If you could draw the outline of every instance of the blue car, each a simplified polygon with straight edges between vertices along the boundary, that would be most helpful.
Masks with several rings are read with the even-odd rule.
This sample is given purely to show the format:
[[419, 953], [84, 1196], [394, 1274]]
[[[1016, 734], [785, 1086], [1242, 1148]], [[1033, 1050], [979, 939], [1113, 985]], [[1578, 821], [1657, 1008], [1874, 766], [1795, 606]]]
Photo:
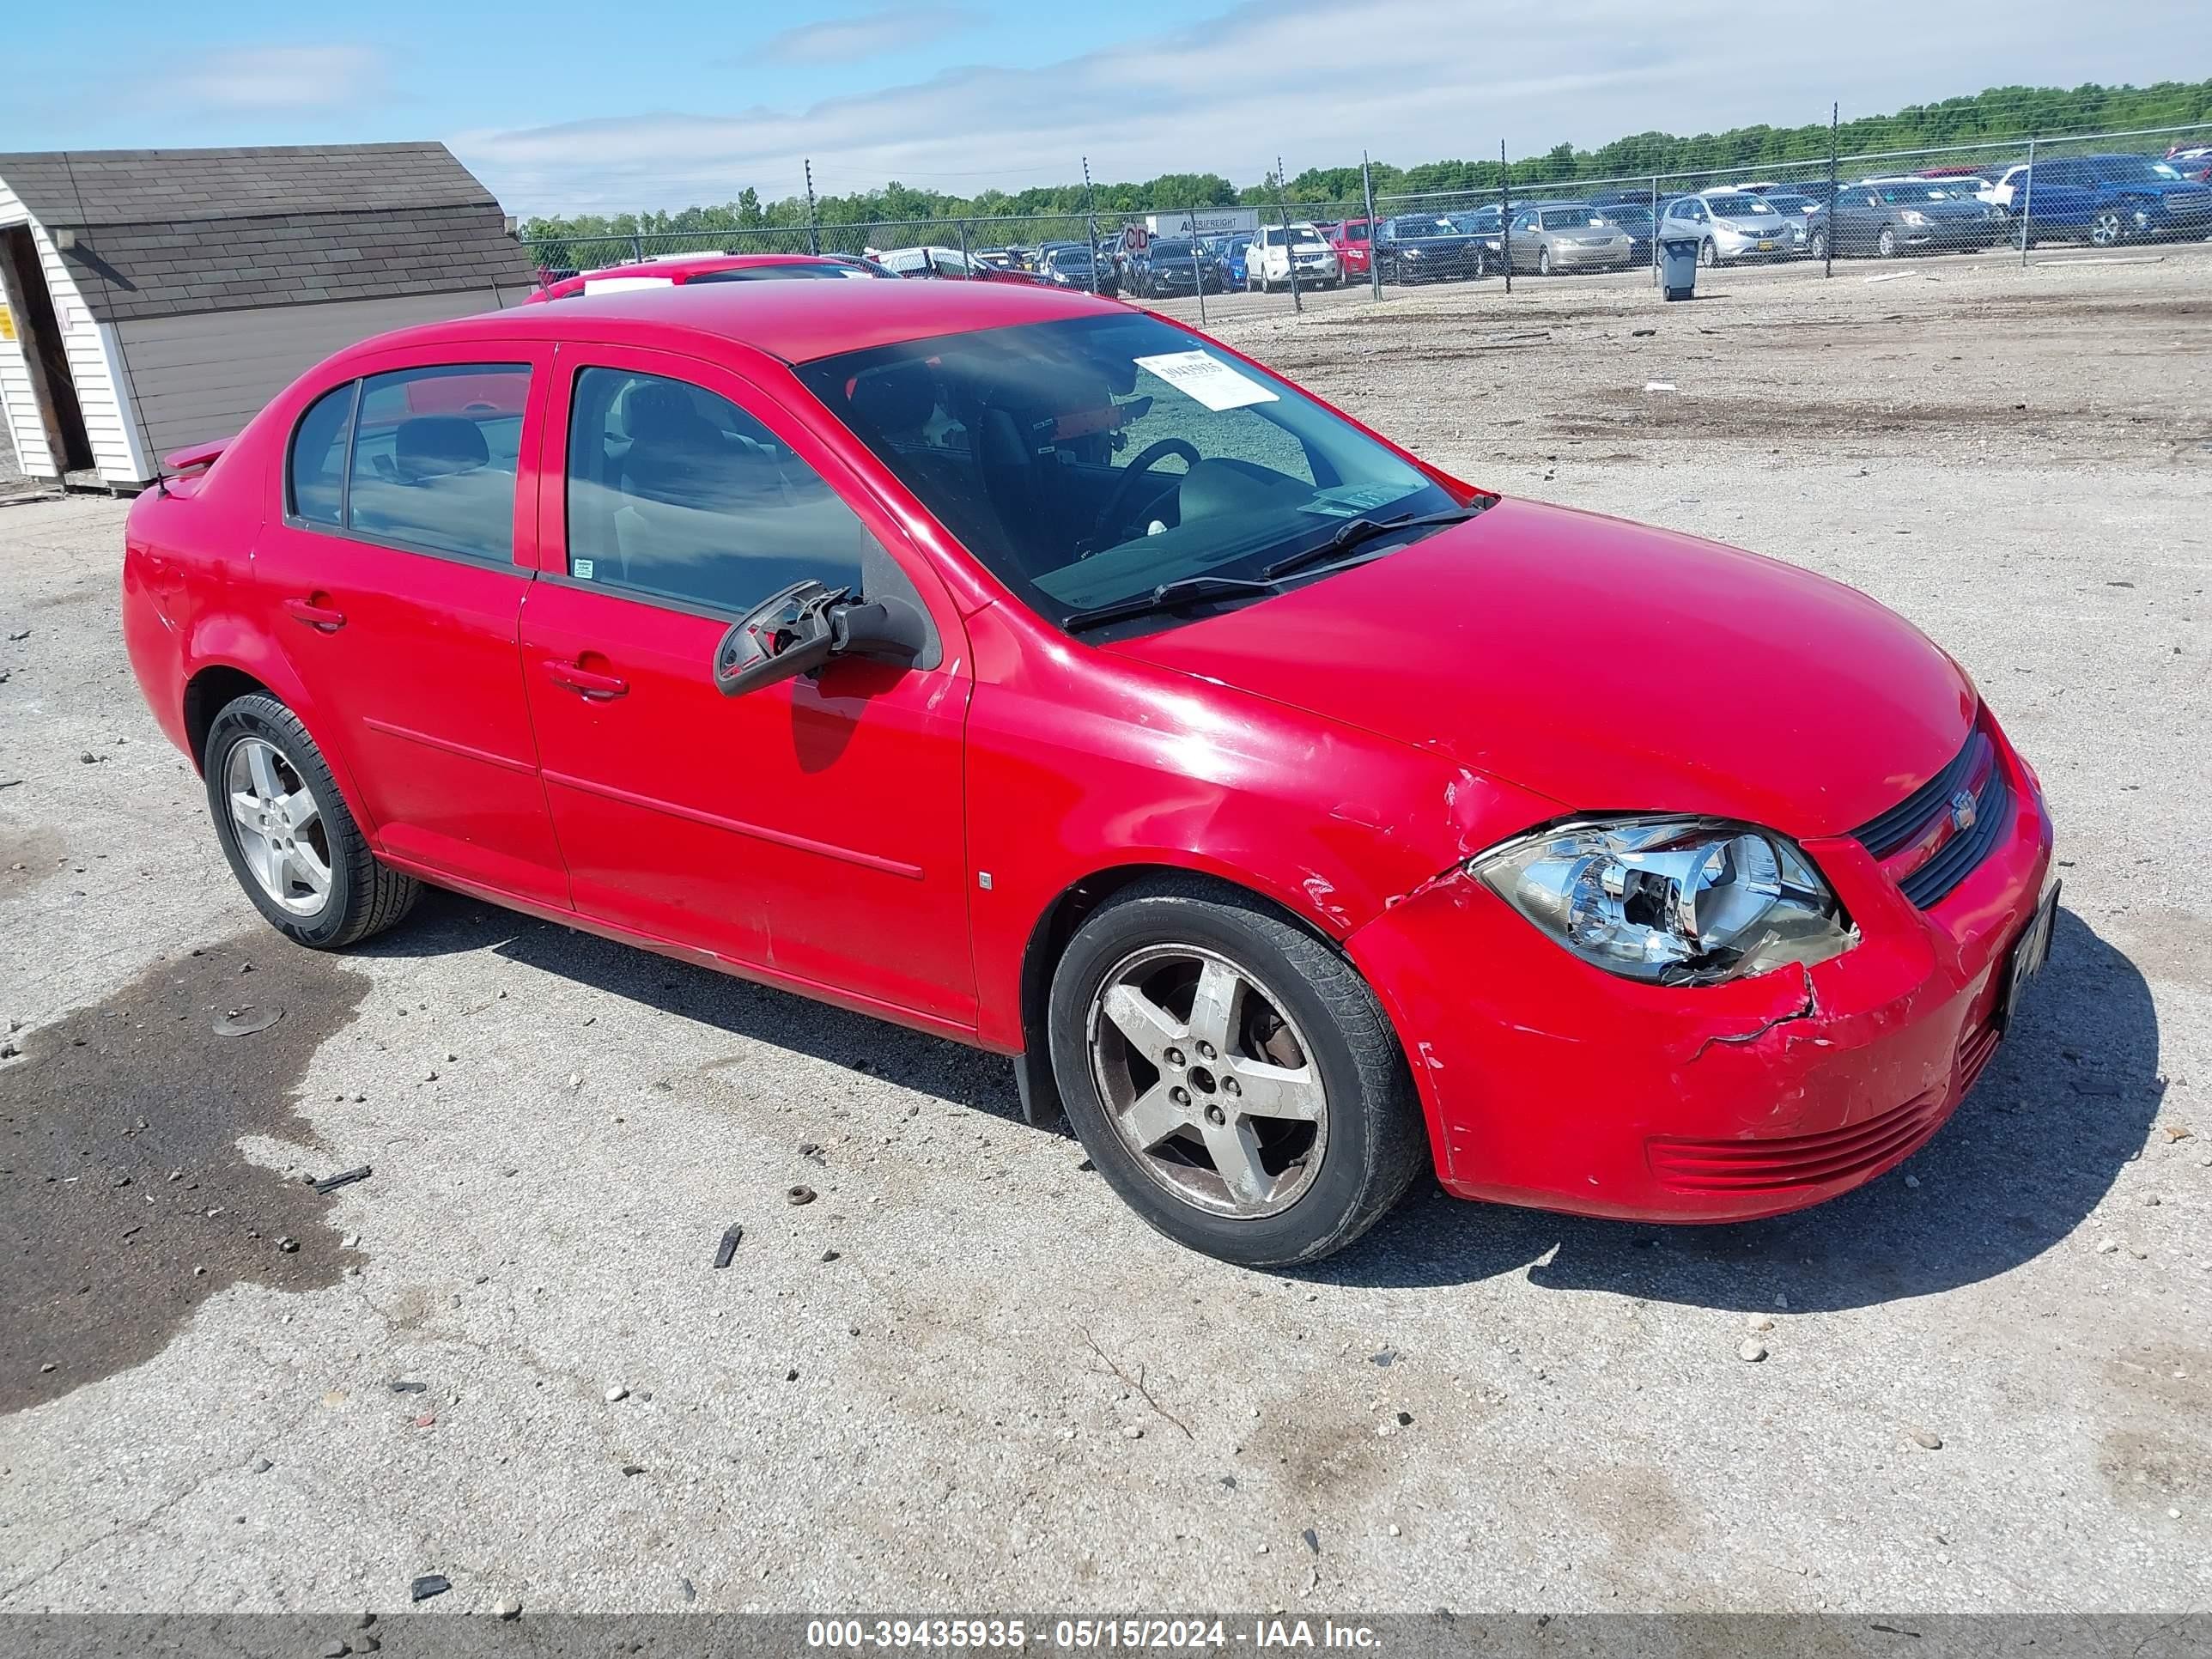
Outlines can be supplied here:
[[1230, 239], [1224, 247], [1224, 286], [1234, 290], [1243, 290], [1249, 286], [1247, 262], [1248, 251], [1255, 239], [1248, 234], [1239, 234]]
[[2212, 234], [2212, 186], [2190, 179], [2167, 163], [2135, 153], [2039, 159], [2013, 184], [2012, 205], [2028, 218], [2021, 229], [2030, 244], [2045, 238], [2081, 238], [2100, 247], [2166, 237], [2201, 237]]

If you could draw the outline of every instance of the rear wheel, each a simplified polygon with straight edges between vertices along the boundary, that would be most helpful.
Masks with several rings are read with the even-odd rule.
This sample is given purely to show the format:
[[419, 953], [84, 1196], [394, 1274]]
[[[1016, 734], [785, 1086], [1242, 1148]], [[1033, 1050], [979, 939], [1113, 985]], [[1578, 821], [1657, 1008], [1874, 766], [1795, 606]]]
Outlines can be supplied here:
[[1054, 971], [1048, 1014], [1054, 1075], [1071, 1121], [1098, 1170], [1152, 1226], [1191, 1248], [1249, 1267], [1275, 1267], [1317, 1259], [1347, 1245], [1389, 1209], [1427, 1163], [1426, 1137], [1413, 1089], [1394, 1035], [1364, 981], [1338, 954], [1247, 894], [1194, 878], [1168, 876], [1138, 883], [1091, 915], [1073, 938]]
[[407, 913], [420, 892], [414, 878], [379, 864], [341, 797], [325, 759], [297, 716], [277, 699], [258, 693], [237, 698], [216, 714], [203, 750], [204, 775], [218, 839], [240, 885], [272, 927], [300, 944], [323, 950], [342, 948], [393, 925]]

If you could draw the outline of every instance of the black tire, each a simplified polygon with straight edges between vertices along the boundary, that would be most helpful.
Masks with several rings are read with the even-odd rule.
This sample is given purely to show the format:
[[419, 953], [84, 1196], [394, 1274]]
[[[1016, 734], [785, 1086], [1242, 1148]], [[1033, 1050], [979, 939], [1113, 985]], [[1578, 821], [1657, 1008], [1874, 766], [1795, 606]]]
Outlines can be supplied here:
[[[1365, 982], [1340, 955], [1253, 896], [1201, 878], [1165, 873], [1129, 885], [1085, 920], [1055, 965], [1048, 1006], [1048, 1039], [1054, 1075], [1069, 1121], [1097, 1167], [1123, 1200], [1158, 1231], [1194, 1249], [1249, 1267], [1284, 1267], [1319, 1259], [1349, 1245], [1386, 1212], [1431, 1162], [1425, 1123], [1407, 1065], [1392, 1029]], [[1258, 975], [1304, 1034], [1328, 1098], [1327, 1134], [1319, 1169], [1304, 1193], [1279, 1212], [1249, 1218], [1215, 1214], [1175, 1196], [1146, 1172], [1138, 1153], [1110, 1120], [1091, 1066], [1086, 1031], [1091, 1009], [1110, 972], [1133, 951], [1154, 945], [1194, 945], [1218, 953]]]
[[[405, 916], [420, 894], [416, 878], [379, 864], [338, 790], [328, 765], [305, 726], [284, 703], [264, 693], [240, 696], [221, 709], [210, 726], [202, 756], [209, 805], [219, 842], [241, 888], [274, 928], [298, 944], [321, 950], [339, 950], [390, 927]], [[245, 861], [225, 785], [232, 750], [246, 738], [258, 738], [274, 747], [312, 793], [319, 811], [331, 880], [321, 910], [305, 916], [286, 910], [264, 890]]]
[[1875, 243], [1875, 253], [1877, 257], [1886, 259], [1897, 257], [1897, 240], [1893, 228], [1885, 225], [1879, 231]]
[[1815, 230], [1808, 241], [1808, 258], [1814, 260], [1824, 260], [1827, 256], [1827, 233], [1824, 230]]
[[1716, 244], [1708, 238], [1700, 243], [1697, 262], [1706, 270], [1716, 270], [1719, 269], [1720, 260]]
[[1536, 274], [1540, 276], [1549, 277], [1553, 273], [1552, 266], [1548, 246], [1540, 246], [1537, 256]]

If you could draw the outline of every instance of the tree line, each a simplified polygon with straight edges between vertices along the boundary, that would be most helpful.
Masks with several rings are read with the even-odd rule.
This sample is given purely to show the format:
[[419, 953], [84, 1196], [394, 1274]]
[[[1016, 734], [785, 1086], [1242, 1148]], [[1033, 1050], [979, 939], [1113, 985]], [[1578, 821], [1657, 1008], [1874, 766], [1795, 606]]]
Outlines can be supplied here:
[[[1273, 173], [1243, 187], [1214, 173], [1168, 173], [1142, 182], [1068, 184], [957, 196], [892, 182], [871, 191], [817, 198], [813, 218], [822, 225], [889, 225], [915, 222], [1018, 216], [1066, 218], [1091, 212], [1108, 218], [1194, 207], [1273, 204], [1279, 195], [1296, 204], [1346, 204], [1360, 200], [1364, 178], [1358, 164], [1309, 168], [1279, 185]], [[2047, 136], [2212, 123], [2212, 80], [2136, 87], [2003, 88], [1840, 123], [1832, 137], [1844, 156]], [[1752, 125], [1689, 137], [1649, 131], [1586, 150], [1567, 143], [1510, 163], [1510, 182], [1515, 188], [1600, 179], [1773, 167], [1826, 159], [1832, 139], [1827, 121], [1794, 126]], [[810, 222], [804, 196], [765, 201], [749, 185], [727, 203], [667, 210], [532, 217], [520, 229], [525, 240], [691, 236], [804, 228]], [[1496, 191], [1504, 175], [1498, 161], [1453, 159], [1404, 167], [1376, 161], [1369, 169], [1378, 197], [1430, 191]]]

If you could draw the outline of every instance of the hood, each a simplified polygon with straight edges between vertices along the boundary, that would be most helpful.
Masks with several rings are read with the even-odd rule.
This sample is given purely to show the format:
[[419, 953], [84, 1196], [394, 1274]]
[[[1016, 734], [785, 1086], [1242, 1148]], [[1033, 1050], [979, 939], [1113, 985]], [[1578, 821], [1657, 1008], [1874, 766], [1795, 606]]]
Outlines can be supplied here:
[[1960, 669], [1911, 625], [1865, 595], [1808, 572], [1694, 538], [1565, 508], [1505, 500], [1473, 520], [1270, 599], [1107, 647], [1431, 750], [1577, 811], [1683, 811], [1741, 818], [1802, 838], [1847, 832], [1894, 805], [1954, 758], [1974, 720], [1976, 692]]

